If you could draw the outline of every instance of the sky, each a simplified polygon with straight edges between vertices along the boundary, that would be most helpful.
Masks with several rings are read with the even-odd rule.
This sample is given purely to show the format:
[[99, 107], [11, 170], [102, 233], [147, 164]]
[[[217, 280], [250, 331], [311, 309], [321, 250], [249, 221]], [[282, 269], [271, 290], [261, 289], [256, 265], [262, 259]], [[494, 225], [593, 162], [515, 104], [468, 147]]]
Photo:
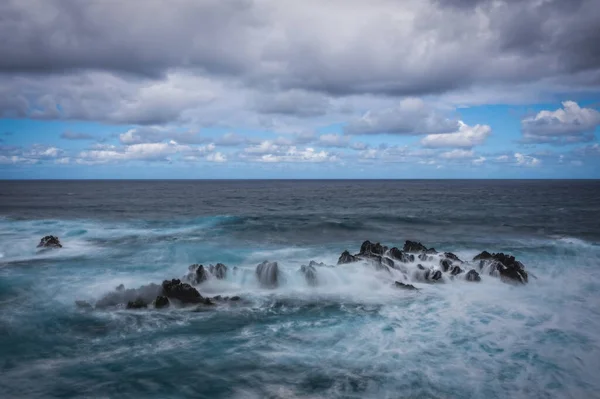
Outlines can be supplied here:
[[110, 179], [413, 178], [600, 178], [600, 1], [592, 0], [155, 0], [3, 0], [0, 9], [0, 179]]

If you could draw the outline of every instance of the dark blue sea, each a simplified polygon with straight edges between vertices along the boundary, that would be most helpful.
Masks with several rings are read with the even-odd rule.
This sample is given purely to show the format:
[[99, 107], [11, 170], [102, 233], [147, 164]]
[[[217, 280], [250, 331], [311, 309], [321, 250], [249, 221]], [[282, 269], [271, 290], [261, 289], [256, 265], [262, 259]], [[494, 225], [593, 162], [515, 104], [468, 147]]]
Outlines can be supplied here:
[[[0, 181], [0, 398], [556, 398], [600, 398], [600, 181], [348, 181]], [[378, 268], [366, 261], [336, 265], [342, 251], [358, 252], [364, 240], [401, 248], [406, 240], [415, 240], [441, 251], [450, 251], [468, 263], [481, 251], [512, 253], [529, 271], [529, 284], [510, 284], [482, 272], [479, 283], [448, 277], [434, 283], [413, 278], [416, 274]], [[121, 284], [127, 289], [186, 276], [190, 264], [212, 265], [220, 262], [229, 267], [225, 279], [210, 278], [195, 286], [203, 297], [240, 296], [240, 301], [217, 301], [214, 305], [174, 306], [163, 309], [128, 309], [123, 304], [110, 307], [93, 307]], [[264, 260], [279, 262], [278, 285], [262, 287], [254, 269]], [[36, 248], [41, 236], [58, 235], [64, 248], [47, 250]], [[316, 282], [312, 285], [299, 269], [315, 260]], [[420, 291], [398, 289], [393, 282], [400, 279]], [[438, 258], [419, 261], [427, 268], [437, 268]]]

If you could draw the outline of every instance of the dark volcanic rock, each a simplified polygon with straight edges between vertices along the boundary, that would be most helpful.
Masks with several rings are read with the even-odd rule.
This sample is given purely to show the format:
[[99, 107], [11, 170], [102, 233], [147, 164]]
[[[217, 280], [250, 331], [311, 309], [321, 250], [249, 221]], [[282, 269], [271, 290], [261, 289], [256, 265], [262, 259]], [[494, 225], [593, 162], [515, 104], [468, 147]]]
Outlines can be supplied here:
[[227, 266], [222, 263], [218, 263], [214, 266], [214, 270], [211, 266], [211, 273], [218, 279], [225, 279], [227, 274]]
[[384, 246], [383, 246], [379, 243], [374, 244], [367, 240], [367, 241], [363, 242], [360, 249], [360, 254], [373, 254], [381, 256], [383, 256], [385, 252], [386, 252], [388, 248]]
[[425, 278], [426, 280], [437, 281], [441, 279], [442, 279], [442, 272], [438, 270], [427, 270], [425, 273]]
[[303, 273], [308, 284], [313, 286], [318, 284], [317, 283], [317, 271], [315, 267], [310, 264], [308, 266], [304, 265], [301, 266], [300, 272]]
[[76, 306], [81, 309], [91, 309], [93, 308], [91, 304], [89, 302], [81, 300], [76, 300], [75, 303]]
[[151, 284], [143, 286], [136, 289], [126, 289], [120, 285], [115, 291], [107, 293], [95, 303], [97, 308], [103, 308], [120, 305], [125, 305], [130, 302], [134, 302], [138, 299], [142, 299], [146, 303], [150, 303], [157, 296], [162, 294], [163, 289], [160, 285], [154, 284]]
[[418, 259], [424, 261], [430, 260], [428, 259], [430, 258], [426, 253], [422, 253], [418, 255]]
[[446, 272], [449, 270], [452, 264], [451, 263], [448, 259], [443, 259], [441, 260], [440, 261], [440, 265], [443, 271]]
[[188, 275], [188, 280], [192, 282], [194, 284], [199, 284], [207, 280], [208, 278], [208, 273], [206, 269], [205, 269], [203, 265], [196, 264], [189, 266], [189, 270], [192, 272]]
[[49, 235], [42, 238], [37, 246], [39, 248], [62, 248], [62, 246], [59, 240], [56, 236]]
[[492, 254], [486, 251], [484, 251], [474, 257], [473, 260], [473, 261], [482, 260], [488, 260], [492, 259]]
[[426, 253], [429, 254], [436, 254], [438, 253], [434, 248], [430, 248], [426, 250]]
[[463, 270], [458, 266], [453, 266], [453, 267], [450, 272], [451, 275], [454, 276], [455, 276], [463, 272]]
[[414, 261], [414, 256], [412, 255], [407, 254], [396, 247], [392, 247], [388, 252], [387, 255], [391, 257], [393, 259], [401, 262], [406, 263], [410, 262], [412, 256], [412, 261]]
[[479, 273], [478, 273], [473, 269], [472, 269], [465, 275], [465, 279], [468, 281], [476, 282], [480, 282], [481, 280]]
[[203, 299], [199, 292], [193, 287], [187, 283], [183, 283], [178, 279], [164, 280], [162, 284], [163, 291], [163, 295], [171, 299], [175, 299], [183, 303], [199, 303], [203, 302]]
[[147, 308], [147, 304], [142, 298], [138, 298], [134, 301], [129, 301], [127, 304], [127, 309], [136, 309]]
[[168, 307], [170, 303], [169, 302], [168, 298], [165, 296], [159, 295], [161, 296], [157, 296], [154, 302], [155, 308], [160, 309], [158, 308], [163, 308]]
[[350, 254], [349, 251], [345, 250], [340, 256], [337, 264], [344, 264], [351, 263], [355, 262], [359, 260], [357, 257]]
[[325, 263], [321, 262], [317, 262], [313, 260], [312, 259], [309, 263], [309, 266], [316, 267], [327, 267], [327, 265]]
[[395, 287], [407, 290], [418, 290], [419, 289], [410, 284], [406, 284], [398, 281], [395, 281]]
[[463, 263], [465, 263], [454, 254], [450, 252], [445, 252], [444, 254], [445, 258], [449, 259], [456, 262]]
[[404, 245], [403, 247], [403, 251], [406, 252], [418, 253], [425, 252], [428, 250], [425, 246], [418, 242], [415, 242], [407, 240]]
[[277, 262], [271, 262], [265, 261], [258, 265], [257, 264], [256, 273], [257, 277], [260, 283], [263, 287], [272, 288], [277, 287], [279, 279], [279, 270]]
[[239, 301], [241, 298], [238, 296], [233, 296], [228, 299], [231, 301]]
[[490, 273], [493, 274], [497, 272], [503, 282], [510, 282], [526, 284], [528, 281], [528, 275], [523, 264], [515, 259], [515, 257], [504, 253], [497, 253], [491, 254], [485, 251], [475, 257], [474, 260], [480, 260], [479, 266], [481, 270], [488, 262], [495, 262], [495, 266], [493, 266]]
[[425, 270], [425, 267], [423, 265], [419, 264], [417, 264], [417, 268], [420, 270]]

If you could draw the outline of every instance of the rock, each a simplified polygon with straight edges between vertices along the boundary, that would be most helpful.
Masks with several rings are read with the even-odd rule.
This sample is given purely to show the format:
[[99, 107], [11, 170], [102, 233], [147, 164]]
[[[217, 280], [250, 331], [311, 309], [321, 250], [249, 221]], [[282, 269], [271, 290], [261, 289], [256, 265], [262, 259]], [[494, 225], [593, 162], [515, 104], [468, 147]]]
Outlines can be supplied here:
[[356, 256], [351, 255], [346, 249], [340, 256], [337, 264], [344, 264], [351, 263], [355, 262], [359, 260]]
[[256, 273], [257, 277], [260, 283], [264, 287], [269, 288], [273, 288], [277, 287], [279, 280], [279, 270], [277, 262], [271, 262], [265, 261], [258, 265], [257, 264]]
[[465, 276], [466, 281], [476, 282], [480, 282], [481, 280], [479, 273], [478, 273], [473, 269], [471, 269]]
[[486, 251], [484, 251], [474, 257], [473, 260], [473, 261], [482, 260], [487, 260], [492, 259], [492, 254]]
[[205, 305], [215, 305], [214, 302], [212, 302], [210, 298], [206, 297], [205, 297], [202, 302]]
[[425, 246], [418, 242], [415, 242], [407, 240], [404, 245], [403, 247], [403, 251], [406, 252], [418, 253], [425, 252], [428, 250]]
[[162, 286], [155, 284], [151, 284], [143, 286], [136, 289], [126, 289], [120, 285], [115, 291], [107, 293], [95, 303], [96, 308], [103, 308], [120, 305], [126, 305], [130, 302], [134, 302], [138, 299], [142, 300], [146, 303], [150, 303], [153, 299], [162, 294], [163, 289]]
[[117, 292], [118, 291], [123, 291], [125, 289], [124, 284], [121, 284], [119, 285], [115, 288]]
[[212, 275], [213, 273], [217, 279], [225, 279], [226, 277], [228, 267], [222, 263], [217, 263], [215, 267], [214, 266], [214, 271], [211, 271]]
[[142, 298], [138, 298], [134, 301], [129, 301], [127, 304], [127, 309], [136, 309], [147, 308], [147, 304]]
[[420, 270], [425, 270], [425, 267], [423, 265], [419, 264], [417, 264], [417, 268]]
[[171, 304], [170, 303], [167, 297], [162, 295], [158, 296], [157, 296], [154, 302], [154, 306], [158, 309], [167, 307]]
[[491, 254], [485, 251], [475, 257], [474, 260], [479, 260], [479, 266], [481, 271], [486, 265], [490, 265], [490, 262], [495, 262], [489, 270], [489, 273], [493, 275], [497, 273], [504, 282], [526, 284], [528, 281], [528, 275], [523, 264], [515, 259], [515, 257], [504, 253], [497, 253]]
[[434, 248], [430, 248], [426, 250], [426, 253], [429, 254], [436, 254], [438, 253]]
[[193, 284], [200, 284], [208, 279], [208, 272], [203, 265], [199, 264], [193, 264], [188, 267], [190, 272], [185, 278]]
[[422, 253], [418, 255], [418, 259], [424, 261], [430, 260], [428, 259], [430, 258], [426, 253]]
[[62, 246], [59, 240], [56, 236], [49, 235], [42, 238], [37, 246], [39, 248], [62, 248]]
[[444, 257], [453, 261], [461, 263], [464, 263], [461, 259], [457, 257], [458, 256], [450, 252], [445, 252], [444, 255]]
[[384, 246], [383, 246], [379, 243], [374, 244], [367, 240], [367, 241], [363, 242], [360, 249], [360, 254], [373, 254], [381, 256], [383, 256], [385, 252], [386, 252], [388, 248]]
[[417, 288], [410, 284], [406, 284], [398, 281], [395, 281], [395, 287], [407, 290], [414, 290], [418, 291], [418, 288]]
[[81, 309], [91, 309], [93, 308], [91, 304], [89, 302], [81, 300], [76, 300], [75, 303], [76, 306]]
[[[218, 296], [215, 296], [211, 299], [219, 301], [221, 300], [225, 300], [224, 299], [221, 295], [216, 295]], [[228, 297], [224, 297], [227, 299], [228, 299]]]
[[300, 272], [304, 274], [306, 280], [309, 285], [313, 286], [317, 285], [317, 271], [315, 267], [310, 264], [308, 266], [304, 265], [301, 266]]
[[238, 296], [233, 296], [228, 299], [231, 301], [239, 301], [240, 299], [240, 297]]
[[463, 271], [459, 266], [455, 266], [451, 269], [450, 274], [453, 276], [455, 276], [463, 272]]
[[502, 280], [506, 282], [515, 282], [524, 284], [528, 282], [528, 275], [522, 263], [516, 260], [514, 256], [508, 255], [501, 253], [493, 254], [493, 258], [497, 261], [501, 263], [502, 267], [498, 267], [498, 271]]
[[203, 298], [200, 294], [195, 288], [190, 285], [186, 283], [182, 283], [179, 279], [164, 280], [162, 284], [163, 291], [163, 295], [171, 299], [175, 299], [185, 304], [190, 303], [203, 303]]
[[327, 267], [327, 265], [325, 263], [321, 262], [317, 262], [313, 260], [311, 260], [308, 266], [317, 267]]
[[441, 261], [440, 259], [440, 265], [443, 271], [446, 272], [449, 270], [452, 265], [450, 261], [446, 259], [442, 259]]
[[411, 261], [411, 256], [413, 261], [414, 261], [414, 256], [412, 255], [407, 254], [396, 247], [392, 247], [387, 253], [387, 255], [391, 257], [392, 259], [405, 263], [407, 263]]
[[425, 276], [424, 276], [426, 280], [437, 281], [441, 279], [442, 278], [442, 274], [441, 271], [437, 270], [428, 270], [425, 272]]

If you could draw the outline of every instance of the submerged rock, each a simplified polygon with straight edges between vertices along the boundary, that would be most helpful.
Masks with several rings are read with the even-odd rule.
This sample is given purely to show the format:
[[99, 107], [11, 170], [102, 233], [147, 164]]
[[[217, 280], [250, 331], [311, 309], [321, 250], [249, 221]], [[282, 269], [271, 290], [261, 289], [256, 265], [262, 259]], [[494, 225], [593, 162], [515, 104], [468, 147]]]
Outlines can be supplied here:
[[450, 252], [445, 252], [444, 255], [444, 257], [453, 261], [461, 263], [464, 263], [458, 256]]
[[440, 266], [444, 272], [446, 272], [451, 268], [452, 264], [449, 260], [445, 259], [441, 259], [443, 260], [440, 260]]
[[261, 264], [257, 265], [256, 271], [256, 275], [262, 287], [273, 288], [277, 287], [279, 280], [279, 268], [277, 262], [273, 262], [263, 261]]
[[203, 301], [203, 297], [200, 294], [195, 288], [190, 285], [186, 283], [182, 283], [179, 279], [173, 279], [171, 280], [166, 280], [162, 282], [163, 295], [171, 299], [175, 299], [185, 304], [190, 303], [200, 303]]
[[89, 302], [81, 300], [76, 300], [75, 303], [76, 306], [81, 309], [92, 309], [93, 307]]
[[147, 304], [142, 298], [138, 298], [134, 301], [129, 301], [127, 304], [127, 309], [136, 309], [147, 308]]
[[442, 272], [438, 270], [426, 270], [425, 274], [424, 276], [426, 280], [433, 281], [437, 281], [441, 279], [442, 279]]
[[158, 309], [167, 307], [171, 304], [170, 303], [167, 297], [162, 295], [158, 296], [157, 296], [154, 302], [154, 306]]
[[301, 266], [300, 271], [302, 273], [303, 273], [308, 284], [313, 286], [317, 285], [317, 272], [316, 268], [312, 265], [312, 261], [311, 262], [308, 266], [304, 265]]
[[190, 273], [186, 276], [186, 279], [194, 284], [199, 284], [207, 280], [208, 278], [208, 273], [204, 267], [203, 265], [198, 264], [194, 264], [189, 266]]
[[479, 273], [478, 273], [473, 269], [471, 269], [465, 276], [466, 281], [476, 282], [480, 282], [481, 280]]
[[463, 272], [463, 271], [459, 266], [455, 266], [451, 269], [450, 274], [453, 276], [455, 276]]
[[39, 248], [62, 248], [62, 245], [59, 240], [56, 236], [49, 235], [42, 238], [37, 246]]
[[344, 264], [351, 263], [355, 262], [359, 260], [357, 257], [350, 254], [349, 251], [345, 250], [340, 256], [337, 263], [338, 265], [340, 264]]
[[417, 290], [418, 292], [418, 288], [410, 284], [406, 284], [398, 281], [395, 281], [395, 287], [407, 290]]
[[217, 263], [217, 265], [216, 266], [210, 265], [209, 268], [209, 272], [213, 275], [218, 279], [225, 279], [226, 277], [228, 267], [222, 263]]
[[138, 299], [142, 300], [146, 303], [150, 303], [157, 296], [162, 294], [163, 289], [160, 285], [154, 284], [148, 284], [135, 289], [126, 289], [120, 286], [114, 291], [106, 294], [96, 302], [96, 308], [103, 308], [121, 305], [126, 305], [130, 302], [134, 302]]

